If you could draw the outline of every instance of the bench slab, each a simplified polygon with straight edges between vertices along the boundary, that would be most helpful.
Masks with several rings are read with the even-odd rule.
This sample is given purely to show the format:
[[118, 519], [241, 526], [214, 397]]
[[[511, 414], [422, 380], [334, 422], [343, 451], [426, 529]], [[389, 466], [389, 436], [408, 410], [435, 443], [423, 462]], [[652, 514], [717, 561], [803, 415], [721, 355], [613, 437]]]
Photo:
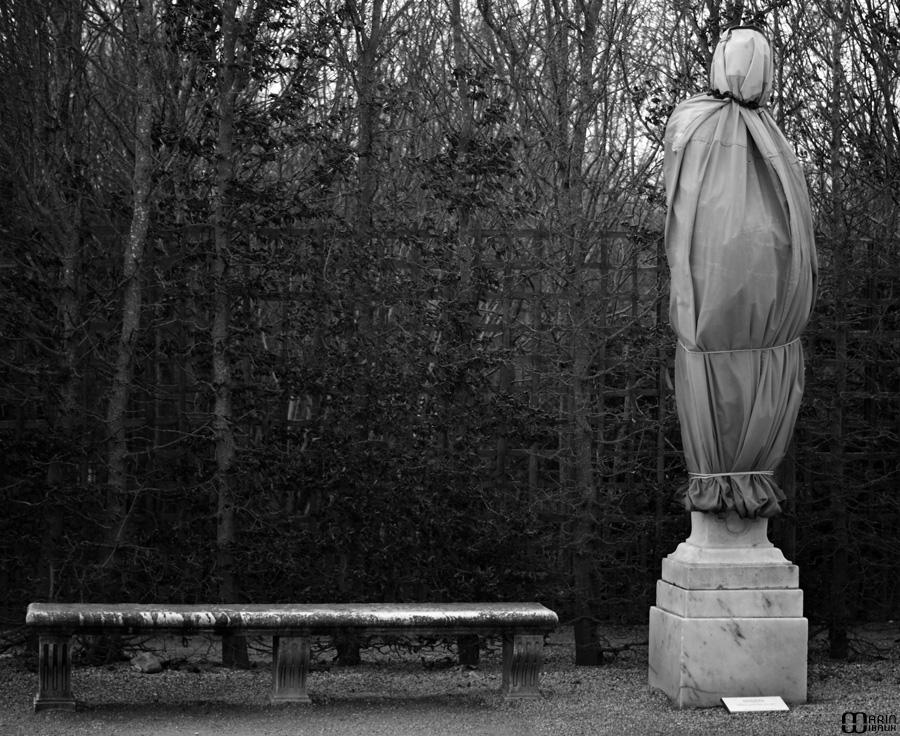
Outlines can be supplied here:
[[158, 630], [185, 631], [198, 630], [227, 631], [231, 633], [259, 633], [284, 632], [299, 635], [327, 635], [332, 633], [393, 631], [434, 632], [438, 635], [472, 631], [484, 634], [499, 633], [511, 629], [548, 633], [557, 627], [558, 619], [554, 612], [537, 603], [359, 604], [210, 605], [108, 604], [66, 604], [34, 603], [28, 606], [25, 624], [45, 630], [76, 633], [141, 632]]
[[539, 671], [542, 660], [543, 638], [558, 626], [557, 614], [537, 603], [469, 603], [226, 605], [92, 604], [32, 603], [28, 608], [25, 623], [39, 633], [39, 689], [34, 701], [34, 711], [75, 709], [75, 699], [71, 689], [71, 636], [78, 634], [122, 634], [211, 631], [224, 636], [243, 634], [269, 635], [273, 637], [273, 684], [270, 703], [309, 702], [307, 686], [311, 636], [402, 634], [445, 636], [501, 635], [503, 642], [503, 675], [501, 689], [507, 699], [539, 697]]

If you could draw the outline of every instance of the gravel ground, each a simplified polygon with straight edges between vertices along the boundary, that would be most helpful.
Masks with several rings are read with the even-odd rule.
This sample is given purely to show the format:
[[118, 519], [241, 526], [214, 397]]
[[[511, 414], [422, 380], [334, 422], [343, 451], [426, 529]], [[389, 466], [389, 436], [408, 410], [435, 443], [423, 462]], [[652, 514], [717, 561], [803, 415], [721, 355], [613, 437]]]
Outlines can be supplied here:
[[[158, 654], [171, 665], [159, 674], [140, 674], [126, 662], [99, 667], [74, 667], [72, 684], [80, 704], [74, 713], [31, 713], [37, 683], [36, 658], [19, 652], [0, 657], [0, 736], [102, 735], [107, 736], [217, 736], [262, 735], [281, 736], [377, 734], [400, 736], [455, 734], [489, 734], [493, 736], [639, 734], [820, 735], [841, 734], [841, 714], [849, 710], [900, 717], [900, 624], [885, 624], [856, 630], [854, 661], [829, 661], [820, 640], [811, 641], [808, 672], [809, 703], [781, 712], [729, 714], [724, 708], [678, 711], [663, 694], [647, 685], [647, 646], [629, 647], [599, 668], [575, 667], [572, 629], [560, 628], [545, 649], [541, 700], [505, 702], [499, 693], [501, 675], [499, 648], [484, 653], [477, 669], [451, 665], [450, 650], [419, 651], [364, 649], [364, 664], [351, 668], [330, 667], [329, 652], [320, 653], [308, 680], [312, 704], [271, 707], [267, 703], [272, 676], [267, 654], [257, 653], [251, 670], [228, 670], [213, 664], [218, 653], [210, 640], [192, 639], [187, 650], [170, 642], [154, 642]], [[611, 645], [641, 641], [647, 630], [622, 628], [605, 631]]]

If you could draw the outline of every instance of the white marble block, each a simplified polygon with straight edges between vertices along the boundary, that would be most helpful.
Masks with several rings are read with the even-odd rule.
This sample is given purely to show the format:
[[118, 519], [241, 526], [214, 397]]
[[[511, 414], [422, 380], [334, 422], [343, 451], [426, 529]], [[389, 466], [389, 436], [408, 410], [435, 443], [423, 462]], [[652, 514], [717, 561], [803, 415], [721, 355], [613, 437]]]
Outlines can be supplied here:
[[731, 590], [719, 589], [709, 590], [685, 589], [660, 580], [657, 584], [657, 607], [674, 614], [689, 618], [726, 618], [730, 617], [751, 618], [781, 618], [802, 617], [803, 607], [803, 591], [798, 589], [743, 589]]
[[721, 697], [779, 696], [789, 703], [805, 703], [807, 694], [807, 661], [808, 621], [802, 616], [803, 594], [798, 585], [798, 571], [766, 537], [766, 520], [741, 520], [736, 515], [692, 514], [692, 536], [663, 561], [663, 579], [657, 583], [657, 605], [650, 609], [649, 659], [649, 685], [665, 692], [679, 708], [721, 706]]
[[806, 648], [808, 631], [806, 618], [689, 618], [676, 615], [655, 606], [650, 610], [649, 673], [650, 686], [664, 691], [678, 708], [721, 706], [721, 697], [780, 696], [787, 703], [806, 703], [807, 687]]

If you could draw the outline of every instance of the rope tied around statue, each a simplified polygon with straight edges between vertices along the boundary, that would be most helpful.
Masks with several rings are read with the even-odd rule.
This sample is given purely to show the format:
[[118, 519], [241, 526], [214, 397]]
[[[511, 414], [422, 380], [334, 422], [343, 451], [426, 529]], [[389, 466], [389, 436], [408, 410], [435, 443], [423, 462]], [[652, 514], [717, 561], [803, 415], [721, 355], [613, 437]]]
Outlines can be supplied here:
[[711, 88], [707, 92], [708, 95], [721, 100], [729, 100], [734, 102], [741, 106], [751, 110], [759, 110], [761, 107], [759, 103], [753, 100], [746, 101], [737, 97], [729, 91], [722, 92], [717, 89]]

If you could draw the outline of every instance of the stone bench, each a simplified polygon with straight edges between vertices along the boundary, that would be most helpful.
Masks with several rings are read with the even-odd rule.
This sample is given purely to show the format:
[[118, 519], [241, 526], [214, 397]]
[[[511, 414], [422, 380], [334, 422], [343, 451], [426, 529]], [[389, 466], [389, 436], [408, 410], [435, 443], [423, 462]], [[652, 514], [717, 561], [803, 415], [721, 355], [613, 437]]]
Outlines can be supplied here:
[[26, 622], [39, 636], [39, 689], [34, 701], [34, 711], [75, 709], [75, 700], [71, 686], [71, 636], [76, 635], [192, 634], [206, 631], [223, 636], [256, 635], [273, 636], [273, 680], [270, 703], [308, 702], [307, 675], [310, 658], [310, 636], [420, 635], [445, 637], [502, 636], [502, 691], [507, 699], [538, 697], [544, 635], [554, 630], [559, 622], [556, 613], [537, 603], [373, 604], [224, 605], [68, 604], [34, 603], [28, 607]]

